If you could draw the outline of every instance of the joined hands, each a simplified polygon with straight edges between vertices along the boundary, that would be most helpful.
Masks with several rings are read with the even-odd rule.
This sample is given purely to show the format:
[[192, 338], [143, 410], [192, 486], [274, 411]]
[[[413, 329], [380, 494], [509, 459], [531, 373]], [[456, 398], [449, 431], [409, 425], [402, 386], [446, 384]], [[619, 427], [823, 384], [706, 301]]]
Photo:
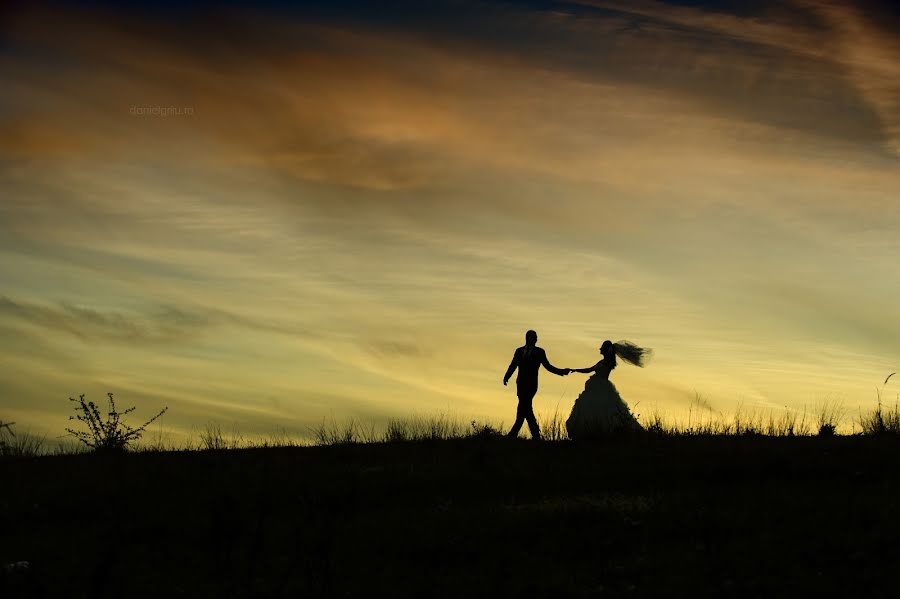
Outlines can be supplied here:
[[[567, 368], [564, 368], [560, 369], [562, 372], [561, 376], [566, 376], [575, 371], [577, 369]], [[503, 384], [505, 387], [508, 383], [508, 379], [503, 378]]]

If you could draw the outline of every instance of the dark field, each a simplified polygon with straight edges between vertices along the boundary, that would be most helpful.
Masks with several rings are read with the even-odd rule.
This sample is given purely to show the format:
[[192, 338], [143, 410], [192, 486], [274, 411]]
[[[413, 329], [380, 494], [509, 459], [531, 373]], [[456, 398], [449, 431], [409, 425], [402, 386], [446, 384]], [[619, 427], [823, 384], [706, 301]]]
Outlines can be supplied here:
[[673, 437], [646, 435], [586, 445], [481, 439], [321, 447], [42, 457], [1, 460], [0, 587], [1, 597], [394, 597], [783, 596], [787, 595], [896, 596], [900, 593], [900, 520], [897, 513], [900, 443], [895, 437]]

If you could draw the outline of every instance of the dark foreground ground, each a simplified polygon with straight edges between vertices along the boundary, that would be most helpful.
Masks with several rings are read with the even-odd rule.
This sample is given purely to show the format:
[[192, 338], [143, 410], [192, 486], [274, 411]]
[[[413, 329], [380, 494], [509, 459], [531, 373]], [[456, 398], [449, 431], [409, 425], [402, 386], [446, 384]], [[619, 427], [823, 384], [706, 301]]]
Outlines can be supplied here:
[[[332, 447], [45, 457], [0, 462], [0, 597], [391, 597], [798, 596], [897, 597], [900, 591], [899, 441], [885, 438], [638, 437], [581, 447], [571, 443], [538, 444], [494, 439]], [[26, 560], [29, 566], [5, 566]]]

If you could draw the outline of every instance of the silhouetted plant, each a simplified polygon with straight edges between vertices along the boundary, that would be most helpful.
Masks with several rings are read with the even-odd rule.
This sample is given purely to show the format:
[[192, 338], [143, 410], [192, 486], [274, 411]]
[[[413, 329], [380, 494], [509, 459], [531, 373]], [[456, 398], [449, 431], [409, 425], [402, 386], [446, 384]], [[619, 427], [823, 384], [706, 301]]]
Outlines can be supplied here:
[[[462, 421], [444, 413], [429, 416], [416, 416], [402, 420], [395, 420], [389, 423], [387, 433], [395, 436], [395, 440], [428, 441], [446, 440], [462, 438], [468, 436], [468, 429]], [[396, 437], [404, 434], [405, 439]]]
[[45, 439], [44, 437], [32, 435], [27, 432], [18, 435], [14, 432], [12, 427], [16, 422], [6, 422], [0, 421], [0, 457], [32, 457], [40, 455], [45, 452], [44, 447]]
[[12, 427], [16, 423], [12, 422], [6, 422], [0, 421], [0, 455], [11, 455], [15, 446], [14, 438], [16, 437]]
[[364, 442], [376, 442], [374, 427], [365, 428], [352, 417], [348, 422], [342, 425], [337, 423], [333, 418], [329, 424], [323, 419], [322, 424], [312, 430], [315, 444], [320, 446], [337, 445], [343, 445]]
[[837, 401], [830, 402], [826, 401], [817, 409], [817, 414], [818, 436], [834, 436], [840, 423], [846, 412], [845, 408]]
[[401, 419], [392, 419], [388, 422], [384, 437], [384, 442], [397, 442], [408, 441], [411, 435], [410, 431], [411, 427], [409, 422]]
[[480, 423], [474, 420], [471, 422], [472, 432], [472, 437], [481, 438], [496, 438], [502, 436], [502, 432], [488, 423]]
[[656, 407], [643, 425], [644, 425], [646, 431], [653, 434], [657, 434], [661, 435], [666, 434], [670, 434], [673, 432], [665, 422], [662, 414], [657, 407]]
[[206, 450], [221, 450], [226, 449], [228, 445], [225, 439], [220, 426], [214, 423], [208, 423], [205, 431], [200, 433], [200, 437], [201, 447]]
[[460, 423], [450, 419], [450, 417], [444, 414], [439, 414], [438, 416], [428, 418], [422, 423], [421, 440], [441, 440], [462, 437]]
[[205, 430], [199, 434], [200, 440], [200, 448], [206, 450], [216, 450], [237, 449], [249, 446], [235, 424], [230, 435], [223, 432], [222, 426], [214, 422], [209, 422], [206, 426]]
[[11, 427], [16, 423], [12, 422], [4, 422], [0, 419], [0, 453], [5, 454], [7, 453], [7, 449], [10, 445], [8, 438], [8, 436], [15, 437], [15, 435]]
[[876, 388], [877, 397], [878, 401], [876, 409], [871, 413], [860, 417], [860, 423], [863, 433], [873, 435], [891, 433], [896, 434], [900, 433], [900, 402], [896, 403], [893, 408], [885, 410], [883, 405], [882, 396], [884, 388], [889, 381], [896, 373], [891, 373], [885, 380], [881, 388]]
[[289, 433], [286, 429], [282, 428], [281, 430], [268, 436], [268, 438], [263, 440], [257, 440], [250, 445], [255, 448], [288, 448], [299, 447], [303, 445], [295, 436]]
[[77, 438], [82, 443], [95, 451], [122, 451], [127, 450], [130, 444], [141, 437], [147, 426], [159, 418], [168, 410], [167, 406], [149, 420], [139, 427], [133, 427], [122, 421], [122, 417], [134, 411], [135, 406], [119, 412], [115, 404], [113, 394], [107, 393], [109, 410], [105, 421], [102, 417], [99, 409], [93, 401], [85, 401], [85, 395], [80, 395], [79, 399], [69, 398], [69, 400], [76, 403], [75, 409], [76, 415], [68, 418], [82, 422], [89, 430], [84, 431], [67, 428], [66, 431]]
[[560, 441], [568, 438], [568, 434], [565, 425], [565, 420], [559, 409], [558, 404], [553, 413], [545, 418], [542, 414], [539, 424], [542, 438], [547, 441]]

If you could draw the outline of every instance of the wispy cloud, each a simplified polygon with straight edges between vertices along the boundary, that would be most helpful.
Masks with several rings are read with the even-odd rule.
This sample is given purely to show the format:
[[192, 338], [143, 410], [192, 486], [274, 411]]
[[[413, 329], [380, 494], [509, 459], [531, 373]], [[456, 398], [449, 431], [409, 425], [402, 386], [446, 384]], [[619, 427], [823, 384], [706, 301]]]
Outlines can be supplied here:
[[71, 335], [83, 341], [110, 341], [119, 343], [160, 344], [180, 344], [202, 335], [217, 327], [231, 325], [256, 331], [302, 338], [314, 337], [315, 334], [287, 323], [267, 322], [217, 309], [188, 309], [167, 305], [159, 305], [146, 309], [127, 312], [120, 310], [104, 310], [61, 302], [57, 304], [45, 304], [11, 299], [6, 296], [0, 296], [0, 318], [5, 318], [17, 323], [32, 324], [45, 329], [45, 333]]
[[51, 306], [13, 300], [5, 296], [0, 296], [0, 316], [40, 326], [53, 332], [73, 335], [83, 340], [94, 339], [109, 340], [126, 343], [171, 343], [181, 341], [209, 325], [208, 320], [196, 314], [192, 314], [170, 307], [163, 307], [152, 313], [139, 315], [128, 315], [121, 312], [104, 312], [85, 307], [63, 304]]

